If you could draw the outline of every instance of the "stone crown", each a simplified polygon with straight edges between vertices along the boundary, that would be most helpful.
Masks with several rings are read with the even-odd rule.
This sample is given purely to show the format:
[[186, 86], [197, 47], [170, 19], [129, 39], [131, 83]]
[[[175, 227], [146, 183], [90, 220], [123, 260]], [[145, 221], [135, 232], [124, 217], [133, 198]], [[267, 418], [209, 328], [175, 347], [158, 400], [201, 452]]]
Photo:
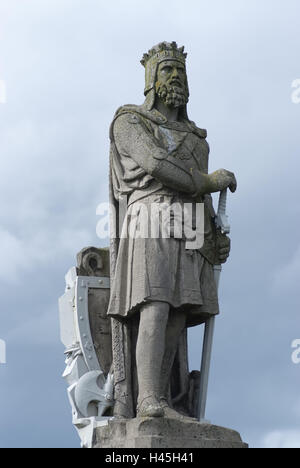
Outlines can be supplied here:
[[145, 68], [150, 60], [152, 62], [160, 62], [164, 60], [177, 60], [185, 64], [187, 53], [184, 53], [184, 46], [178, 48], [177, 43], [173, 41], [172, 43], [162, 42], [157, 45], [153, 47], [146, 53], [143, 56], [141, 63]]

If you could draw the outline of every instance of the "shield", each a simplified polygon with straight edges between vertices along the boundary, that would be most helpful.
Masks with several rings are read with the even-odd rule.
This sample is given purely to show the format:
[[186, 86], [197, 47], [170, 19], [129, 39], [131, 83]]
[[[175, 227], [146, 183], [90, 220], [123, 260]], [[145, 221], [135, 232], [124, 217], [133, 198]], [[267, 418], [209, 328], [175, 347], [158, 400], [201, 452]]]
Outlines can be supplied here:
[[65, 345], [66, 362], [67, 366], [63, 375], [68, 384], [68, 394], [73, 414], [73, 423], [77, 429], [82, 440], [82, 445], [86, 447], [92, 446], [91, 435], [95, 427], [106, 424], [111, 414], [113, 403], [113, 376], [110, 371], [112, 364], [112, 344], [110, 319], [107, 314], [110, 292], [109, 263], [109, 250], [90, 247], [81, 251], [77, 256], [78, 266], [70, 269], [66, 276], [66, 291], [59, 301], [61, 336], [61, 341]]

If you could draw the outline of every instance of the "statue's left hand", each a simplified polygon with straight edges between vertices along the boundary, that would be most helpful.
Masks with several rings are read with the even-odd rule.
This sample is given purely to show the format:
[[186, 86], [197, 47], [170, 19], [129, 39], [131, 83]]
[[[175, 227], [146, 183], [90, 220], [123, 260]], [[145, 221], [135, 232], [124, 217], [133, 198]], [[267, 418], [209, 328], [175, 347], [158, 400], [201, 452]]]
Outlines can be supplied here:
[[231, 242], [229, 237], [225, 234], [222, 234], [218, 229], [217, 233], [216, 246], [216, 259], [215, 264], [221, 264], [226, 262], [229, 256], [231, 246]]

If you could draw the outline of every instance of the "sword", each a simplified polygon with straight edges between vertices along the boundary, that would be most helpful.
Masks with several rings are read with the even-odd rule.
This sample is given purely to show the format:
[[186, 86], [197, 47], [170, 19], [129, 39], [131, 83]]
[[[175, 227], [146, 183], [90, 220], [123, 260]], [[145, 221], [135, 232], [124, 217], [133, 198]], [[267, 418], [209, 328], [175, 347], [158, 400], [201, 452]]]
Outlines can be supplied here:
[[[200, 377], [199, 396], [199, 400], [197, 410], [197, 417], [200, 422], [205, 423], [209, 422], [205, 420], [205, 412], [206, 408], [208, 384], [210, 367], [214, 332], [215, 320], [215, 316], [213, 316], [207, 320], [206, 319], [205, 325], [202, 354]], [[221, 232], [223, 234], [229, 234], [230, 230], [230, 227], [226, 213], [227, 189], [220, 192], [217, 215], [215, 220], [216, 226]], [[220, 277], [222, 269], [222, 265], [214, 265], [214, 279], [218, 291]]]

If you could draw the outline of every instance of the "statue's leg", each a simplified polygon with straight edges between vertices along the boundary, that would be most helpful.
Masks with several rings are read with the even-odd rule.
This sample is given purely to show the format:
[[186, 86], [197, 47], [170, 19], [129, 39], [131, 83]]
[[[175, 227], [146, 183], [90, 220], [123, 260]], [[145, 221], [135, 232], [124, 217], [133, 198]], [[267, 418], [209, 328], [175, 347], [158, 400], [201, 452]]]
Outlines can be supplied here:
[[135, 409], [133, 406], [133, 393], [132, 370], [132, 363], [135, 357], [132, 355], [131, 328], [132, 323], [123, 324], [116, 319], [112, 319], [112, 340], [113, 356], [114, 378], [114, 397], [115, 401], [114, 410], [114, 418], [133, 418], [135, 413]]
[[162, 365], [161, 380], [161, 385], [160, 400], [165, 412], [165, 416], [176, 417], [176, 416], [180, 417], [179, 413], [175, 412], [175, 410], [171, 409], [170, 410], [171, 402], [168, 398], [170, 383], [172, 369], [176, 353], [178, 348], [179, 340], [180, 336], [184, 329], [186, 325], [186, 318], [185, 314], [181, 311], [174, 311], [176, 310], [170, 312], [169, 319], [166, 330], [166, 340], [165, 351]]
[[159, 402], [162, 364], [165, 348], [166, 329], [168, 321], [169, 311], [169, 304], [160, 302], [151, 302], [142, 307], [140, 313], [140, 320], [136, 351], [137, 370], [139, 391], [137, 413], [138, 416], [160, 417], [165, 414]]

